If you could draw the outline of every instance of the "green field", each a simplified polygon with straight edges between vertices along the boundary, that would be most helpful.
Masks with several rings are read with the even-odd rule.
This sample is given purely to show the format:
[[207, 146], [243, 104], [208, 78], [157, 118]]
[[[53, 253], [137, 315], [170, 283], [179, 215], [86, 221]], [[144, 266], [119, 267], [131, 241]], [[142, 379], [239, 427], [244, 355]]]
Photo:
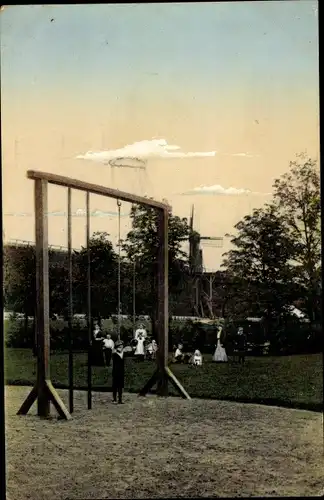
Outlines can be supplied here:
[[[213, 364], [208, 356], [204, 357], [204, 363], [202, 367], [194, 367], [186, 365], [171, 365], [172, 369], [191, 397], [249, 402], [321, 411], [323, 407], [323, 359], [321, 354], [272, 357], [248, 357], [244, 366], [230, 363], [224, 364]], [[7, 385], [30, 385], [34, 383], [36, 376], [36, 362], [29, 349], [15, 349], [7, 348], [5, 355], [5, 379]], [[125, 390], [129, 392], [137, 392], [146, 382], [154, 370], [154, 363], [149, 361], [138, 363], [131, 358], [126, 358]], [[68, 353], [56, 353], [51, 355], [51, 376], [54, 386], [65, 389], [68, 385]], [[75, 388], [85, 389], [87, 377], [87, 357], [85, 353], [75, 353], [74, 358], [74, 366]], [[109, 390], [111, 386], [111, 368], [99, 367], [93, 367], [93, 389], [102, 391]], [[170, 394], [175, 394], [174, 388], [170, 385]]]

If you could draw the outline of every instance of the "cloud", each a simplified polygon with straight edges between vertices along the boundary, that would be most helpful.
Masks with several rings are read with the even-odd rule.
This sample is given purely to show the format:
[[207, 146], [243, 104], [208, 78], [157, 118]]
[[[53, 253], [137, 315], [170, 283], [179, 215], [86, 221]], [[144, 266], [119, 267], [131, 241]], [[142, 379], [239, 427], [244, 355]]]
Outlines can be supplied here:
[[210, 195], [225, 196], [246, 195], [250, 194], [257, 195], [268, 195], [273, 193], [263, 193], [253, 192], [247, 189], [239, 188], [232, 187], [226, 188], [220, 185], [213, 185], [211, 186], [201, 186], [185, 192], [181, 193], [183, 195]]
[[240, 153], [235, 153], [231, 154], [231, 156], [242, 157], [249, 157], [249, 158], [253, 157], [257, 157], [261, 156], [257, 154], [255, 155], [254, 153], [254, 155], [249, 153], [245, 153], [244, 152]]
[[[131, 167], [133, 168], [139, 168], [141, 163], [151, 159], [171, 159], [194, 158], [212, 157], [216, 155], [216, 151], [204, 152], [182, 152], [180, 146], [174, 145], [169, 145], [165, 139], [152, 139], [136, 142], [118, 149], [94, 152], [90, 151], [84, 154], [80, 154], [75, 157], [77, 159], [90, 160], [105, 164], [109, 164], [113, 166], [127, 166], [120, 163], [124, 160], [138, 161], [140, 165]], [[111, 164], [117, 160], [120, 164]]]
[[15, 212], [6, 212], [8, 213], [4, 213], [4, 216], [16, 216], [21, 217], [30, 216], [31, 214], [31, 213]]
[[226, 156], [241, 157], [251, 158], [254, 157], [260, 157], [260, 155], [258, 154], [253, 154], [245, 152], [241, 152], [237, 153], [219, 153]]

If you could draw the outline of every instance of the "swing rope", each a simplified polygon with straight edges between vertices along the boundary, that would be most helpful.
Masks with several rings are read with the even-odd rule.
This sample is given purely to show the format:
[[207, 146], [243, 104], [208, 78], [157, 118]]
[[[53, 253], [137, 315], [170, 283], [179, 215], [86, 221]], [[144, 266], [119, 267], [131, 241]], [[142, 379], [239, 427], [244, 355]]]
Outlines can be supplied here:
[[117, 336], [118, 340], [120, 340], [121, 318], [121, 204], [120, 200], [117, 200], [118, 214], [118, 298], [117, 303], [118, 301], [118, 309], [117, 330]]

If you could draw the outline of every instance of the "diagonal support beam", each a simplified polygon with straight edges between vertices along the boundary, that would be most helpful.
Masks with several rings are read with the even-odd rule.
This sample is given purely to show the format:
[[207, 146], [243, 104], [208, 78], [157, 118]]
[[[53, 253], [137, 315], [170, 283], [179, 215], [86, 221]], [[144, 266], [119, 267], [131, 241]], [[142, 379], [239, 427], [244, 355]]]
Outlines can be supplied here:
[[37, 399], [38, 405], [38, 415], [44, 417], [49, 417], [50, 413], [50, 407], [49, 403], [51, 402], [57, 411], [59, 415], [62, 419], [69, 420], [72, 418], [50, 380], [46, 380], [42, 386], [38, 387], [38, 383], [36, 383], [24, 402], [17, 413], [17, 415], [26, 415], [32, 406]]
[[182, 385], [174, 375], [169, 367], [166, 367], [166, 372], [170, 380], [175, 388], [180, 394], [180, 395], [186, 399], [190, 400], [191, 398]]
[[140, 391], [138, 395], [141, 396], [145, 396], [153, 386], [157, 383], [159, 375], [159, 373], [158, 369], [156, 369], [151, 377], [145, 385]]
[[140, 391], [138, 395], [141, 396], [145, 396], [157, 383], [157, 394], [160, 396], [168, 396], [168, 388], [167, 383], [169, 379], [173, 385], [183, 398], [190, 400], [191, 398], [182, 385], [175, 376], [172, 372], [169, 367], [165, 367], [162, 373], [160, 371], [158, 367], [145, 385]]
[[38, 389], [37, 384], [35, 384], [31, 391], [21, 406], [17, 413], [17, 415], [26, 415], [33, 404], [36, 400], [38, 396]]
[[66, 420], [70, 420], [72, 417], [55, 389], [52, 384], [50, 380], [46, 381], [46, 387], [48, 398], [55, 408], [61, 418]]

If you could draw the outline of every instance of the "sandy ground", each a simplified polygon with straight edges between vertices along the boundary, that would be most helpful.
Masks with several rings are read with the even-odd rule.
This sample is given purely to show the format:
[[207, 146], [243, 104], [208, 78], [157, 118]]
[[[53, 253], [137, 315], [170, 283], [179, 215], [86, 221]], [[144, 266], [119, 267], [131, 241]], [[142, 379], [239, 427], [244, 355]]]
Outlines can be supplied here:
[[[323, 423], [322, 414], [304, 411], [217, 401], [196, 400], [186, 401], [177, 398], [161, 399], [154, 396], [139, 399], [136, 395], [126, 394], [124, 406], [112, 406], [110, 393], [94, 393], [92, 411], [86, 410], [86, 393], [75, 391], [75, 410], [72, 421], [59, 421], [55, 418], [44, 420], [38, 418], [34, 406], [28, 416], [17, 416], [16, 412], [30, 389], [25, 387], [6, 387], [7, 488], [8, 500], [79, 499], [197, 497], [308, 496], [320, 496], [324, 490]], [[58, 391], [65, 402], [67, 397], [67, 391]]]

